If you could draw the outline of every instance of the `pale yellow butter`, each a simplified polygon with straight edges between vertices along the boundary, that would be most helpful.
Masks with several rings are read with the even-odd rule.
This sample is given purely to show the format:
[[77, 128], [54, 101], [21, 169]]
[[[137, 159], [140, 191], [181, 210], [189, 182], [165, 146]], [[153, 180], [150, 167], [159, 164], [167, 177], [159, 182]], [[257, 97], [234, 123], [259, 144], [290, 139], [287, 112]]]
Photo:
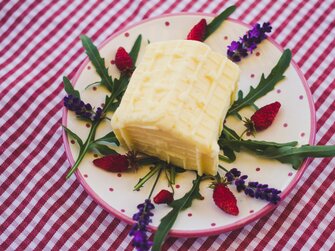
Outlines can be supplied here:
[[120, 105], [112, 117], [112, 127], [121, 144], [131, 150], [136, 150], [156, 157], [189, 170], [196, 170], [200, 176], [204, 173], [213, 175], [217, 172], [219, 148], [217, 141], [222, 129], [223, 121], [228, 109], [235, 97], [239, 75], [239, 70], [238, 66], [219, 53], [215, 53], [205, 44], [200, 42], [187, 40], [176, 40], [149, 44], [140, 63], [134, 72]]

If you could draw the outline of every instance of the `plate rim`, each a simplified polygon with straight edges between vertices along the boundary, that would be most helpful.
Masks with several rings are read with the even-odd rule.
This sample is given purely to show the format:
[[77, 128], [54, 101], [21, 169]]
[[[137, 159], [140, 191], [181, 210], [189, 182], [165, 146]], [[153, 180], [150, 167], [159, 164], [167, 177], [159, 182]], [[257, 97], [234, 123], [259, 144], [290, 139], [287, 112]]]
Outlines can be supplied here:
[[[275, 209], [287, 196], [297, 184], [312, 159], [308, 157], [303, 163], [288, 186], [281, 192], [281, 199], [279, 203], [275, 205], [269, 203], [260, 210], [234, 223], [225, 226], [208, 228], [201, 230], [170, 230], [168, 236], [181, 237], [201, 237], [205, 236], [216, 235], [238, 229], [265, 216]], [[134, 224], [134, 220], [130, 217], [121, 213], [106, 202], [98, 195], [94, 191], [88, 184], [78, 168], [75, 173], [77, 179], [84, 189], [93, 200], [104, 209], [119, 219], [129, 224]], [[169, 17], [190, 16], [215, 17], [217, 15], [213, 14], [196, 12], [181, 12], [177, 13], [164, 14], [151, 18], [145, 19], [125, 27], [114, 33], [105, 39], [98, 47], [99, 50], [116, 37], [139, 25], [152, 21]], [[316, 129], [316, 115], [314, 101], [308, 84], [303, 74], [298, 66], [292, 58], [291, 63], [303, 84], [307, 97], [311, 118], [311, 129], [309, 137], [309, 144], [313, 145], [315, 143]], [[67, 158], [72, 166], [75, 162], [72, 155], [67, 135], [63, 128], [62, 134], [65, 151]], [[81, 64], [71, 82], [75, 85], [80, 75], [86, 66], [90, 61], [87, 55], [85, 59]], [[284, 50], [270, 35], [267, 39], [283, 53]], [[67, 109], [63, 106], [62, 121], [62, 125], [67, 125]], [[228, 18], [228, 20], [242, 25], [248, 28], [252, 26], [239, 20], [232, 18]], [[149, 230], [155, 232], [158, 228], [150, 225], [148, 226]]]

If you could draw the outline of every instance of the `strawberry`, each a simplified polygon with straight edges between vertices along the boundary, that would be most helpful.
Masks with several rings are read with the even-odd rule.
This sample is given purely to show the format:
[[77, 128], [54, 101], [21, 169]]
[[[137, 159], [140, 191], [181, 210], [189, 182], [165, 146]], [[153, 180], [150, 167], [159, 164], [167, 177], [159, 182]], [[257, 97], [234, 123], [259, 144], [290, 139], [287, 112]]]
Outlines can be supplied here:
[[117, 67], [121, 72], [122, 73], [127, 73], [132, 72], [134, 68], [133, 61], [131, 57], [127, 51], [122, 47], [119, 47], [116, 53], [115, 58], [115, 63]]
[[171, 191], [165, 190], [164, 189], [162, 190], [154, 197], [153, 201], [157, 204], [170, 204], [173, 200], [173, 193], [169, 192]]
[[263, 107], [258, 110], [252, 115], [250, 119], [247, 119], [244, 121], [248, 131], [251, 133], [261, 131], [267, 129], [273, 122], [281, 106], [282, 105], [278, 102], [274, 102]]
[[108, 155], [101, 158], [100, 158], [93, 160], [94, 165], [103, 169], [110, 172], [123, 172], [127, 170], [129, 166], [129, 163], [128, 158], [126, 155], [116, 154], [111, 154], [113, 155]]
[[191, 30], [187, 36], [187, 40], [193, 40], [200, 41], [204, 41], [206, 33], [207, 23], [205, 19], [201, 19]]
[[238, 207], [237, 206], [237, 201], [234, 195], [224, 183], [218, 183], [214, 185], [213, 198], [214, 201], [217, 206], [224, 211], [229, 214], [234, 215], [238, 215], [239, 211]]

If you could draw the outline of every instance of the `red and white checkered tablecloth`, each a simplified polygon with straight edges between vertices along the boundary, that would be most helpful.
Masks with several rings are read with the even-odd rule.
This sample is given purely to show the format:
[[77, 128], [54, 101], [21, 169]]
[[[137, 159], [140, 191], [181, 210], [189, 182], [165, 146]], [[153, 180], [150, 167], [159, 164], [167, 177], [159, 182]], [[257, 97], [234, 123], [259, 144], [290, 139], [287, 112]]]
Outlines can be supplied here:
[[[271, 21], [274, 28], [271, 36], [284, 47], [292, 49], [294, 61], [298, 64], [306, 78], [312, 92], [315, 104], [317, 121], [316, 144], [335, 144], [335, 0], [299, 0], [285, 1], [263, 0], [229, 1], [194, 1], [190, 0], [168, 1], [155, 0], [149, 1], [73, 1], [5, 0], [0, 2], [0, 199], [0, 250], [132, 250], [131, 239], [128, 234], [131, 227], [109, 214], [93, 201], [74, 177], [66, 181], [64, 177], [69, 168], [63, 145], [61, 125], [63, 92], [62, 76], [67, 74], [71, 79], [86, 56], [79, 40], [79, 34], [88, 34], [97, 45], [117, 30], [146, 18], [158, 16], [164, 13], [193, 12], [216, 13], [235, 3], [238, 7], [232, 17], [248, 23]], [[164, 250], [300, 250], [335, 250], [335, 159], [313, 159], [297, 185], [272, 213], [238, 230], [211, 237], [193, 238], [169, 238], [163, 246]]]

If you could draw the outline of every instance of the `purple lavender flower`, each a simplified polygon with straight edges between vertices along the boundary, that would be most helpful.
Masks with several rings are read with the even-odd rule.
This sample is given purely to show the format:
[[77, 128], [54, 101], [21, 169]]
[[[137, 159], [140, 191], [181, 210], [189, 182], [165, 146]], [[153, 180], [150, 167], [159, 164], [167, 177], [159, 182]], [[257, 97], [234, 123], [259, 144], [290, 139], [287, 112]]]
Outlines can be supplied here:
[[265, 200], [275, 204], [280, 201], [280, 196], [278, 195], [282, 192], [281, 191], [274, 188], [269, 188], [267, 184], [261, 184], [257, 182], [248, 182], [247, 186], [245, 181], [249, 177], [246, 175], [242, 175], [241, 177], [241, 172], [239, 171], [235, 168], [233, 168], [225, 174], [226, 179], [228, 183], [233, 184], [236, 186], [238, 192], [244, 191], [245, 194], [253, 198]]
[[151, 221], [152, 223], [151, 217], [154, 214], [150, 211], [155, 208], [153, 204], [151, 203], [150, 199], [146, 199], [144, 203], [138, 205], [137, 208], [140, 210], [135, 214], [133, 216], [133, 220], [137, 221], [136, 222], [130, 231], [129, 235], [134, 237], [133, 238], [133, 242], [132, 243], [135, 248], [139, 251], [144, 251], [149, 250], [152, 245], [152, 242], [148, 240], [147, 233], [147, 226]]
[[269, 22], [265, 22], [262, 26], [259, 24], [254, 25], [252, 29], [248, 31], [247, 32], [244, 36], [239, 38], [239, 41], [232, 41], [231, 45], [228, 46], [227, 54], [228, 58], [235, 62], [239, 62], [242, 58], [247, 56], [249, 51], [249, 53], [251, 53], [256, 49], [257, 45], [258, 44], [263, 40], [267, 38], [266, 32], [267, 33], [271, 32], [272, 28]]
[[72, 95], [67, 95], [69, 96], [64, 97], [64, 105], [67, 109], [75, 112], [77, 116], [82, 117], [80, 118], [89, 120], [93, 121], [96, 121], [103, 117], [103, 111], [100, 107], [98, 107], [95, 113], [92, 107], [89, 103], [84, 103], [83, 101], [76, 97]]

